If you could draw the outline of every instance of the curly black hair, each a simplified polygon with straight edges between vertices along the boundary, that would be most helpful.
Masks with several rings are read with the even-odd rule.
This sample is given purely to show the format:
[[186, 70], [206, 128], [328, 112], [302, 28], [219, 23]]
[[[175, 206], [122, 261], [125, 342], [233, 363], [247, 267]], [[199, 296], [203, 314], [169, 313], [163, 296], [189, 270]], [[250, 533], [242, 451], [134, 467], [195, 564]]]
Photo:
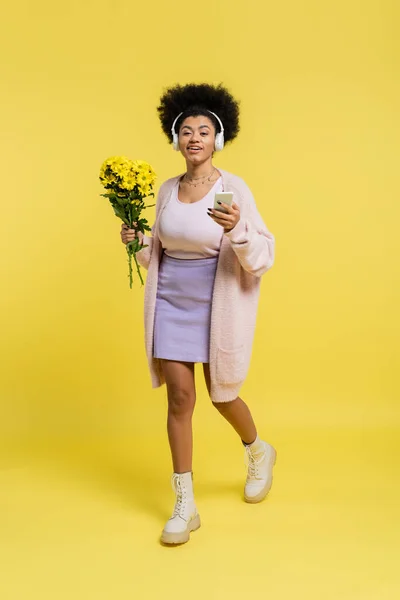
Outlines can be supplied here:
[[171, 129], [175, 119], [179, 113], [183, 113], [175, 125], [175, 130], [177, 134], [182, 123], [187, 117], [204, 115], [208, 117], [214, 125], [216, 132], [220, 132], [220, 125], [213, 115], [209, 111], [216, 113], [223, 123], [225, 143], [232, 141], [239, 133], [239, 103], [221, 83], [215, 86], [208, 84], [188, 84], [183, 86], [177, 85], [166, 89], [160, 100], [160, 104], [157, 108], [163, 131], [171, 143], [172, 141]]

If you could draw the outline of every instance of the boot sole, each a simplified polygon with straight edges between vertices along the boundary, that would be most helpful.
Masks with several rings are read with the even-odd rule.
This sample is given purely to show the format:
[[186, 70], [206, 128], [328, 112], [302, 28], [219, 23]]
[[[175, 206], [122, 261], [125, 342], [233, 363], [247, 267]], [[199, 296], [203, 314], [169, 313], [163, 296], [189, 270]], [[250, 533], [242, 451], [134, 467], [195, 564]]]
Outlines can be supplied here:
[[272, 447], [272, 455], [270, 463], [271, 465], [271, 476], [265, 487], [255, 497], [251, 497], [244, 495], [245, 502], [254, 504], [262, 501], [266, 497], [272, 486], [273, 477], [272, 473], [272, 469], [276, 462], [277, 454], [275, 448]]
[[199, 515], [195, 515], [197, 516], [189, 522], [187, 529], [183, 532], [175, 533], [162, 531], [161, 542], [164, 544], [171, 545], [182, 544], [188, 542], [190, 538], [190, 533], [200, 528], [201, 524]]

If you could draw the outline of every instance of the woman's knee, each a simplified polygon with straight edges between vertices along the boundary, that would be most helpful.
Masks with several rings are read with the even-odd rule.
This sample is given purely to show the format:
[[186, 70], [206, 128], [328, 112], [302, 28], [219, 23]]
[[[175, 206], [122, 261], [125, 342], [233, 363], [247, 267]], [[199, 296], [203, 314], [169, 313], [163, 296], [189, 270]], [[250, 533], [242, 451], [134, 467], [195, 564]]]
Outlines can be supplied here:
[[185, 363], [174, 361], [163, 361], [163, 368], [165, 376], [168, 393], [168, 401], [169, 413], [175, 416], [187, 416], [193, 413], [196, 397], [194, 378], [194, 363]]
[[195, 393], [191, 390], [178, 385], [171, 384], [168, 388], [168, 407], [170, 414], [177, 417], [190, 416], [193, 412], [195, 404]]

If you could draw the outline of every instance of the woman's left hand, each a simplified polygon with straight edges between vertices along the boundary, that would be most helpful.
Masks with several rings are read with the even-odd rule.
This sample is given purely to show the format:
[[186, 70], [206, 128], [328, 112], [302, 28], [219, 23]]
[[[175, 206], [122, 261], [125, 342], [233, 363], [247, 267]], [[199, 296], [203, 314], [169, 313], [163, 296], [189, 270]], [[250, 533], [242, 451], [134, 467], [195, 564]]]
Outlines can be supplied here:
[[220, 225], [224, 228], [224, 232], [226, 233], [233, 229], [240, 220], [240, 209], [238, 205], [233, 202], [231, 207], [221, 201], [221, 207], [227, 210], [229, 212], [225, 213], [215, 209], [208, 209], [208, 213], [210, 217], [214, 219], [214, 221]]

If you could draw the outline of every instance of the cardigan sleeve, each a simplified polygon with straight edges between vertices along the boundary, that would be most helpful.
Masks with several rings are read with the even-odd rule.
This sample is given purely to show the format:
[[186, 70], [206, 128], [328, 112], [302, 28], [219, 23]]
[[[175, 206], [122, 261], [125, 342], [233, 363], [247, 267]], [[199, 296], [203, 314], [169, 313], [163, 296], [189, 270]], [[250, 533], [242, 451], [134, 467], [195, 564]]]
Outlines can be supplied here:
[[239, 261], [244, 269], [259, 278], [272, 267], [275, 257], [275, 237], [269, 230], [265, 224], [258, 210], [253, 196], [250, 190], [243, 180], [241, 186], [234, 189], [239, 195], [241, 202], [235, 202], [240, 205], [241, 212], [241, 216], [239, 221], [234, 228], [225, 234], [230, 241], [233, 249], [236, 254]]

